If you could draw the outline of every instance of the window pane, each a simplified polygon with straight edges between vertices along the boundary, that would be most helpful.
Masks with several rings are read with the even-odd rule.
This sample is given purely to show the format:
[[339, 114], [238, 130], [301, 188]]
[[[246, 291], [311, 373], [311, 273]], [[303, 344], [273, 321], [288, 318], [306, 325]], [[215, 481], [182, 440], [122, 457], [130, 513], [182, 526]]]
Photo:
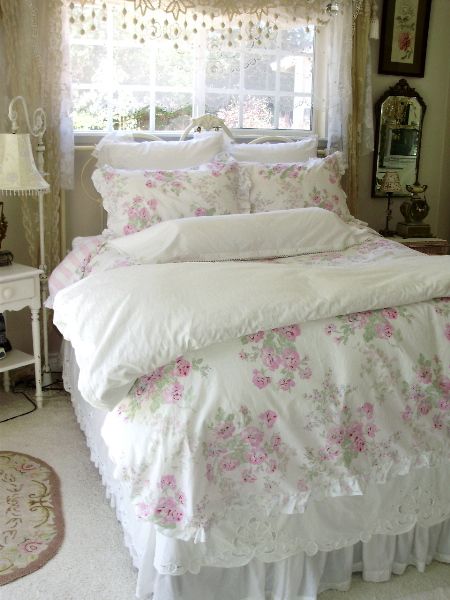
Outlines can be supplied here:
[[105, 72], [107, 68], [106, 63], [107, 54], [105, 47], [97, 45], [93, 46], [89, 45], [73, 45], [71, 49], [71, 58], [72, 80], [75, 83], [82, 83], [86, 84], [93, 83], [100, 83], [103, 81]]
[[99, 89], [72, 89], [73, 103], [73, 124], [75, 130], [106, 130], [108, 122], [108, 104], [106, 95]]
[[227, 89], [239, 87], [240, 77], [240, 54], [236, 53], [212, 53], [214, 54], [209, 54], [206, 63], [206, 88], [223, 88]]
[[150, 115], [149, 109], [151, 100], [150, 93], [145, 91], [134, 91], [126, 88], [117, 88], [114, 94], [113, 109], [113, 128], [123, 130], [148, 130], [150, 125], [149, 119]]
[[149, 84], [151, 71], [149, 55], [149, 50], [147, 46], [140, 46], [138, 47], [116, 47], [113, 52], [114, 62], [115, 83], [124, 84]]
[[156, 95], [155, 121], [155, 130], [184, 130], [188, 125], [192, 116], [192, 95], [184, 93], [158, 92]]
[[195, 61], [194, 63], [194, 57], [192, 52], [180, 52], [174, 49], [172, 43], [168, 43], [161, 46], [156, 50], [156, 85], [161, 86], [178, 88], [183, 87], [192, 88], [193, 82]]
[[274, 97], [250, 96], [246, 96], [244, 100], [243, 109], [243, 128], [274, 128]]
[[296, 129], [311, 130], [311, 99], [308, 97], [283, 97], [280, 99], [279, 118], [279, 122], [278, 127], [282, 129]]
[[246, 54], [245, 59], [246, 67], [244, 72], [245, 90], [251, 90], [272, 91], [275, 89], [276, 79], [277, 61], [274, 55], [262, 56], [264, 55]]
[[310, 26], [309, 28], [303, 27], [298, 28], [287, 31], [280, 32], [281, 40], [281, 50], [288, 51], [298, 54], [300, 52], [313, 53], [314, 35], [314, 27]]
[[284, 57], [280, 60], [280, 87], [281, 91], [285, 91], [301, 93], [310, 93], [312, 88], [312, 57], [303, 55], [299, 56], [292, 55]]
[[239, 112], [239, 97], [231, 94], [220, 94], [206, 93], [205, 112], [215, 115], [224, 120], [226, 125], [231, 128], [241, 127]]

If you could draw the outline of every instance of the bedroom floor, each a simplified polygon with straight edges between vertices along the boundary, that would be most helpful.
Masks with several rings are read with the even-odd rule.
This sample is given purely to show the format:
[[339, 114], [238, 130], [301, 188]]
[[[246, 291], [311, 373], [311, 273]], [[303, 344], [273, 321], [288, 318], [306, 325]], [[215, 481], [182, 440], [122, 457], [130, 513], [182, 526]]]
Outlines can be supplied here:
[[[53, 393], [41, 410], [0, 425], [0, 449], [20, 451], [39, 457], [54, 467], [61, 481], [66, 530], [64, 542], [58, 554], [42, 568], [34, 573], [0, 588], [0, 600], [133, 600], [136, 581], [136, 573], [123, 542], [122, 531], [105, 497], [98, 473], [90, 461], [88, 451], [72, 410], [68, 396]], [[393, 578], [390, 582], [376, 585], [364, 582], [356, 575], [350, 592], [326, 592], [320, 595], [321, 600], [450, 600], [450, 566], [435, 562], [428, 567], [425, 575], [419, 575], [415, 569], [410, 567], [405, 575]], [[29, 404], [20, 396], [0, 392], [0, 420], [29, 409]]]

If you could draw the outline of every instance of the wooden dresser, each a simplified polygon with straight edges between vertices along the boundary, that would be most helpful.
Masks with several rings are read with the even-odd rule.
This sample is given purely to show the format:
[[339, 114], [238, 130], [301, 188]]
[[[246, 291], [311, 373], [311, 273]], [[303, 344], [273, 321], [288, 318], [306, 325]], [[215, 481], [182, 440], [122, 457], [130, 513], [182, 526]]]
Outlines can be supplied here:
[[449, 253], [449, 243], [447, 240], [440, 238], [403, 238], [400, 236], [393, 236], [391, 239], [423, 253], [434, 255], [445, 255]]

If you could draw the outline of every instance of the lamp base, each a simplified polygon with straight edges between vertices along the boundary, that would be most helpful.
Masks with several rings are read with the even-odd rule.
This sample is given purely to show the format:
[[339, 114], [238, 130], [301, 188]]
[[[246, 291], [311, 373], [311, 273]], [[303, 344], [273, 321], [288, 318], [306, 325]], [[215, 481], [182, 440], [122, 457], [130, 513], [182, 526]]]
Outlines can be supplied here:
[[6, 250], [2, 251], [0, 249], [0, 267], [4, 266], [8, 266], [12, 264], [13, 260], [13, 254], [9, 251]]
[[385, 230], [379, 230], [379, 233], [384, 237], [392, 237], [396, 235], [397, 234], [396, 231], [395, 231], [387, 229]]
[[425, 223], [405, 223], [401, 222], [397, 224], [397, 233], [404, 238], [419, 237], [432, 237], [430, 229], [430, 225]]

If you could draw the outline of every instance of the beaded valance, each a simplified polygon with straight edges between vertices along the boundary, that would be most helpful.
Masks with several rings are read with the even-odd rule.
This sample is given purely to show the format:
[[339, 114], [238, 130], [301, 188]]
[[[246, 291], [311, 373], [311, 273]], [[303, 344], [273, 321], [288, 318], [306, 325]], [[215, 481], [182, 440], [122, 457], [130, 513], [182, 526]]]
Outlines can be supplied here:
[[172, 40], [176, 48], [186, 42], [191, 43], [204, 32], [214, 37], [225, 46], [232, 46], [243, 41], [262, 46], [266, 40], [273, 40], [282, 26], [313, 25], [319, 28], [324, 26], [341, 11], [344, 5], [355, 3], [355, 0], [224, 0], [79, 0], [68, 2], [70, 14], [70, 22], [77, 27], [81, 35], [95, 30], [107, 19], [108, 11], [114, 11], [116, 18], [120, 20], [122, 29], [135, 40], [144, 43], [153, 39], [163, 39]]

